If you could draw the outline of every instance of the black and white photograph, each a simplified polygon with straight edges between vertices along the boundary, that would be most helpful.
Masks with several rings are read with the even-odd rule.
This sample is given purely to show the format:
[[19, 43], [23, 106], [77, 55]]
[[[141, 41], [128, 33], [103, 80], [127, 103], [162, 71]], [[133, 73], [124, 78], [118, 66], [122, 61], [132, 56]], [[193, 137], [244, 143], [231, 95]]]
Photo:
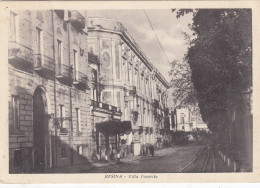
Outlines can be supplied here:
[[121, 177], [126, 173], [134, 173], [133, 178], [142, 172], [147, 177], [162, 173], [232, 173], [253, 172], [253, 128], [252, 37], [252, 8], [178, 8], [170, 7], [166, 9], [89, 9], [85, 7], [76, 10], [59, 8], [45, 10], [38, 7], [26, 10], [10, 9], [8, 18], [8, 148], [9, 174], [90, 174], [105, 173], [108, 178], [119, 172]]

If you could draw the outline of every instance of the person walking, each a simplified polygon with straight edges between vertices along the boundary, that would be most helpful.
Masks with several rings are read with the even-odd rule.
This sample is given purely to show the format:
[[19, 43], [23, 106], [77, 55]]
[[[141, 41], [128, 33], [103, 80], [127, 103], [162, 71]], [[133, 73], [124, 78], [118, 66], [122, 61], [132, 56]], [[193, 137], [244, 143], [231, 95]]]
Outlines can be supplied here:
[[149, 146], [150, 153], [152, 156], [153, 158], [154, 154], [154, 146], [152, 145]]

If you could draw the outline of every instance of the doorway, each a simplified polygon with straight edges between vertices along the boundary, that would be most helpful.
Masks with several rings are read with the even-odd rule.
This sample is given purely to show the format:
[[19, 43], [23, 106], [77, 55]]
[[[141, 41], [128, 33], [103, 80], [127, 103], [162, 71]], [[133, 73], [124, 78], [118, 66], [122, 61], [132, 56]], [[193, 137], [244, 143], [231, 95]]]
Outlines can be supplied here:
[[38, 87], [35, 91], [33, 98], [33, 140], [34, 158], [33, 156], [34, 162], [34, 171], [36, 172], [40, 172], [44, 171], [47, 167], [49, 162], [48, 157], [49, 153], [48, 144], [48, 119], [46, 118], [47, 112], [47, 102], [44, 90]]

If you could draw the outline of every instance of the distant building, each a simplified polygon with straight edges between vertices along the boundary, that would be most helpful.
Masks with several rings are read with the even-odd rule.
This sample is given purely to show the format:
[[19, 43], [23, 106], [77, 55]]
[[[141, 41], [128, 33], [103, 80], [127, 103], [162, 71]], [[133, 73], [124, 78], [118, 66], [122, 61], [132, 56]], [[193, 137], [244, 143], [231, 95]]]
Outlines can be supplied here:
[[179, 131], [183, 131], [188, 132], [192, 131], [192, 125], [190, 119], [191, 121], [190, 116], [190, 112], [188, 108], [178, 108], [180, 109], [176, 109], [176, 130]]
[[203, 122], [201, 115], [202, 114], [196, 113], [198, 112], [193, 112], [192, 114], [191, 112], [191, 117], [192, 129], [195, 130], [203, 130], [207, 131], [209, 130], [207, 124]]
[[194, 112], [191, 112], [189, 108], [187, 107], [183, 107], [173, 108], [173, 107], [168, 109], [170, 109], [171, 130], [174, 131], [183, 131], [188, 132], [196, 130], [208, 130], [207, 124], [202, 121], [201, 115]]

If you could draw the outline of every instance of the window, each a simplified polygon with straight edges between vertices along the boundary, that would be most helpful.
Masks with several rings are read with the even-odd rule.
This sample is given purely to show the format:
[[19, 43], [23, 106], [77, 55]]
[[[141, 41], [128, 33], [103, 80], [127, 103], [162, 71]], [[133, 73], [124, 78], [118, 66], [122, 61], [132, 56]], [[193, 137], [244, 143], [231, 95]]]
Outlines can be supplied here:
[[120, 107], [121, 107], [121, 100], [120, 95], [120, 91], [117, 91], [116, 94], [117, 102], [117, 106]]
[[151, 98], [152, 96], [152, 90], [151, 77], [149, 80], [149, 92]]
[[130, 79], [130, 67], [128, 66], [130, 66], [127, 62], [127, 80], [129, 83]]
[[18, 42], [19, 34], [19, 19], [18, 15], [12, 12], [10, 14], [10, 39], [11, 41], [15, 41]]
[[184, 115], [185, 114], [181, 113], [181, 123], [184, 124], [185, 122]]
[[93, 44], [89, 44], [88, 47], [88, 49], [89, 53], [93, 54], [94, 52], [94, 45]]
[[133, 85], [133, 69], [131, 63], [129, 66], [129, 71], [128, 69], [129, 73], [129, 80], [131, 85]]
[[12, 130], [19, 130], [19, 123], [20, 117], [19, 104], [19, 100], [18, 96], [12, 96]]
[[37, 40], [37, 50], [38, 54], [41, 54], [42, 52], [42, 30], [41, 29], [37, 27], [36, 29], [37, 35], [36, 42]]
[[110, 92], [104, 91], [106, 92], [102, 92], [102, 102], [104, 103], [111, 104], [112, 100], [111, 92]]
[[37, 66], [41, 66], [42, 65], [44, 61], [43, 60], [43, 46], [42, 48], [43, 43], [42, 30], [37, 27], [36, 30], [37, 34], [36, 32], [37, 38], [36, 37], [37, 47], [37, 63], [36, 61]]
[[62, 42], [59, 40], [57, 40], [58, 48], [58, 72], [60, 72], [62, 68], [61, 66], [63, 62], [63, 57]]
[[[134, 84], [135, 86], [139, 86], [137, 84], [137, 75], [138, 73], [136, 69], [135, 68], [134, 80]], [[137, 87], [137, 88], [138, 88], [139, 87]]]
[[141, 88], [140, 75], [138, 70], [137, 75], [137, 84], [140, 91]]
[[97, 74], [97, 70], [94, 70], [93, 68], [92, 73], [92, 80], [94, 84], [93, 92], [92, 95], [93, 93], [92, 98], [95, 102], [96, 101], [98, 100], [98, 81]]
[[146, 90], [145, 94], [148, 95], [149, 90], [148, 89], [148, 77], [146, 80]]
[[142, 94], [144, 92], [143, 81], [144, 79], [142, 74], [141, 77], [141, 82], [140, 82]]
[[81, 132], [81, 126], [80, 113], [80, 109], [78, 108], [76, 108], [76, 117], [77, 131], [78, 133]]
[[80, 155], [82, 155], [83, 152], [82, 145], [78, 145], [80, 146], [77, 146], [77, 153]]
[[78, 80], [78, 52], [75, 50], [73, 50], [73, 59], [74, 73], [74, 79], [77, 80]]
[[67, 159], [68, 155], [67, 157], [67, 147], [61, 147], [60, 153], [61, 151], [60, 155], [61, 153], [61, 158], [63, 159]]
[[65, 113], [65, 109], [64, 105], [60, 105], [60, 128], [64, 128], [64, 121]]

